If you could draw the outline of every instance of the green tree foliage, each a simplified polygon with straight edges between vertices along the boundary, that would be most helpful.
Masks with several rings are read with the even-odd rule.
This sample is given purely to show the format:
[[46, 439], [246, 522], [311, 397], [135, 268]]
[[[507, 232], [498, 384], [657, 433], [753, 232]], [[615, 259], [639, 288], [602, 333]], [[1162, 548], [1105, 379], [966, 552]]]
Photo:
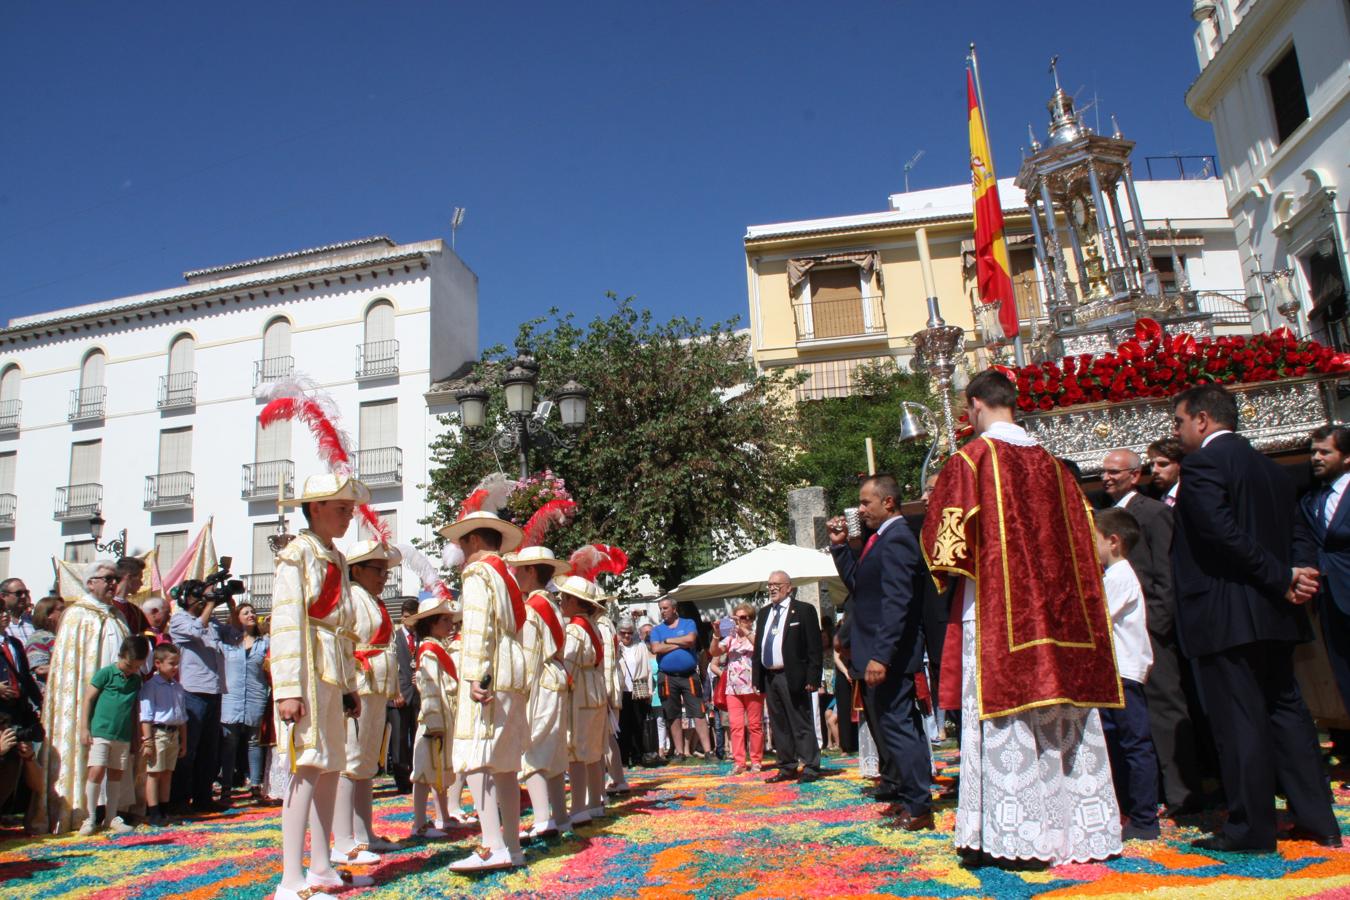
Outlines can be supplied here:
[[793, 476], [801, 484], [825, 487], [828, 509], [834, 512], [856, 504], [859, 481], [867, 474], [866, 437], [872, 437], [878, 472], [894, 474], [904, 489], [906, 500], [918, 498], [920, 469], [928, 444], [922, 441], [901, 446], [898, 442], [902, 400], [912, 400], [934, 408], [925, 377], [901, 372], [893, 366], [862, 366], [854, 376], [858, 389], [852, 396], [808, 401], [798, 404], [800, 451], [793, 462]]
[[[538, 397], [549, 396], [571, 377], [591, 391], [588, 419], [573, 448], [535, 449], [530, 458], [532, 472], [550, 468], [565, 481], [579, 508], [575, 522], [548, 540], [561, 555], [590, 540], [618, 544], [630, 554], [629, 576], [648, 575], [666, 590], [702, 570], [708, 560], [722, 561], [783, 532], [795, 437], [792, 405], [783, 401], [796, 379], [788, 373], [755, 374], [746, 336], [733, 331], [735, 320], [706, 327], [700, 321], [675, 318], [663, 323], [612, 294], [616, 311], [583, 327], [556, 311], [521, 325], [515, 350], [534, 354], [540, 365]], [[427, 495], [435, 507], [433, 526], [451, 521], [464, 497], [484, 475], [500, 469], [516, 477], [516, 458], [466, 447], [458, 438], [458, 414], [445, 418], [453, 428], [432, 446], [432, 473]], [[490, 391], [487, 427], [502, 428], [507, 416], [499, 378], [514, 355], [498, 345], [484, 352], [478, 371]]]

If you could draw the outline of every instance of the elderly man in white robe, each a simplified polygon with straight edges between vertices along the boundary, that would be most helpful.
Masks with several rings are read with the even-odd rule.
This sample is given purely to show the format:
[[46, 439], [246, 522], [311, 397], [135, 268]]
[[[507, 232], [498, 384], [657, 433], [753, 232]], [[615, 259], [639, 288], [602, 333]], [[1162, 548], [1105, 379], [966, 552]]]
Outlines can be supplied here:
[[38, 763], [45, 776], [47, 790], [38, 797], [34, 823], [52, 833], [64, 833], [78, 826], [96, 811], [86, 808], [85, 787], [88, 751], [80, 739], [81, 699], [96, 670], [115, 663], [122, 641], [129, 635], [127, 624], [111, 603], [119, 580], [113, 560], [97, 560], [84, 568], [86, 595], [66, 604], [51, 657], [41, 717], [48, 737], [41, 747]]

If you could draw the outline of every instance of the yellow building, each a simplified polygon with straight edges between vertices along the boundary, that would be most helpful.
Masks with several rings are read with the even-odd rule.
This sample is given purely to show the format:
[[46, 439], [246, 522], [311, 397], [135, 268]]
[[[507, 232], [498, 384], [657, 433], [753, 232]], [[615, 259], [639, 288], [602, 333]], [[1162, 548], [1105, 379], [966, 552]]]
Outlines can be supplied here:
[[[744, 238], [752, 351], [760, 368], [792, 366], [809, 374], [797, 393], [800, 400], [849, 395], [855, 369], [865, 362], [890, 361], [907, 368], [913, 355], [912, 335], [927, 325], [927, 306], [916, 238], [919, 227], [926, 231], [941, 312], [947, 323], [964, 327], [971, 366], [983, 365], [984, 327], [998, 327], [991, 314], [976, 317], [972, 203], [969, 183], [892, 195], [888, 211], [749, 227]], [[1221, 181], [1206, 179], [1139, 181], [1138, 190], [1154, 262], [1170, 291], [1187, 287], [1199, 292], [1201, 308], [1227, 327], [1246, 328], [1249, 322], [1235, 240]], [[1008, 178], [999, 181], [1013, 279], [1024, 339], [1033, 343], [1046, 328], [1046, 307], [1024, 194]]]

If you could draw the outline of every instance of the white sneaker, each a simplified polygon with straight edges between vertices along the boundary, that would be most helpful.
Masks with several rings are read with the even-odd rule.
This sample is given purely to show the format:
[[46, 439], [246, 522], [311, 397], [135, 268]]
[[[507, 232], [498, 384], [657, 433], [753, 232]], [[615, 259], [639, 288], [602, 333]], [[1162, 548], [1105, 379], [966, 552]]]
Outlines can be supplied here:
[[589, 810], [584, 810], [575, 814], [570, 817], [570, 825], [573, 826], [583, 825], [589, 823], [592, 817]]
[[382, 838], [372, 838], [368, 843], [368, 847], [372, 852], [379, 853], [397, 852], [404, 849], [401, 844], [389, 841]]
[[91, 836], [96, 832], [97, 826], [93, 816], [89, 815], [81, 826], [78, 832], [79, 836]]
[[330, 853], [330, 862], [336, 865], [365, 866], [376, 864], [380, 862], [380, 857], [370, 851], [363, 845], [358, 844], [349, 850], [343, 852], [334, 847]]
[[120, 815], [111, 820], [108, 827], [111, 833], [122, 835], [134, 832], [135, 828], [124, 821]]
[[443, 838], [448, 836], [448, 832], [429, 824], [424, 824], [413, 831], [410, 836], [413, 839], [436, 839]]
[[513, 868], [523, 864], [523, 859], [518, 863], [505, 848], [493, 852], [484, 846], [479, 849], [460, 860], [450, 864], [449, 869], [454, 872], [467, 873], [491, 871]]
[[513, 867], [523, 867], [525, 864], [525, 858], [523, 850], [519, 851], [513, 852], [510, 855], [511, 863]]

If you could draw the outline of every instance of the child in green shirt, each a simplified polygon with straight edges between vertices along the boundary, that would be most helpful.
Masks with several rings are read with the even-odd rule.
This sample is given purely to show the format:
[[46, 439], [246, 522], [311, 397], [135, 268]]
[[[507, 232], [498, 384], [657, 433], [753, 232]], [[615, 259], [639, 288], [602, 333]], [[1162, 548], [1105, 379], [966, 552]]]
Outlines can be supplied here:
[[[129, 753], [134, 735], [139, 694], [143, 681], [140, 673], [148, 654], [148, 641], [144, 636], [132, 635], [123, 640], [116, 663], [96, 671], [84, 695], [81, 723], [81, 741], [89, 750], [87, 767], [86, 800], [90, 814], [79, 830], [82, 836], [92, 835], [96, 829], [94, 812], [106, 777], [110, 782], [119, 782], [130, 760]], [[110, 784], [107, 791], [106, 814], [109, 830], [117, 835], [133, 831], [117, 813], [118, 788]]]

